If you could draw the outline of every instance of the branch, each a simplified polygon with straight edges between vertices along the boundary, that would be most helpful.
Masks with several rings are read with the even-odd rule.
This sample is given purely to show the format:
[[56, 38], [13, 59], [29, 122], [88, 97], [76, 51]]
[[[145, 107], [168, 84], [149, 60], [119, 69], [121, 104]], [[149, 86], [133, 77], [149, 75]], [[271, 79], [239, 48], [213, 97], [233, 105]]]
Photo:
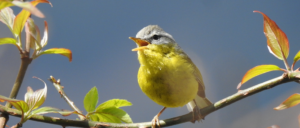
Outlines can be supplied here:
[[[16, 79], [12, 89], [9, 97], [15, 99], [17, 96], [18, 92], [20, 88], [24, 77], [27, 69], [29, 65], [30, 64], [32, 59], [30, 58], [29, 57], [29, 52], [22, 52], [21, 50], [21, 63], [19, 71]], [[2, 113], [1, 115], [2, 115], [0, 119], [0, 128], [4, 128], [8, 120], [8, 117], [6, 113]], [[12, 106], [11, 104], [7, 102], [6, 105], [7, 107], [11, 108]]]
[[[20, 67], [19, 72], [16, 79], [11, 92], [9, 98], [11, 98], [15, 99], [17, 96], [18, 92], [20, 88], [24, 77], [27, 69], [30, 63], [31, 63], [31, 58], [30, 60], [29, 56], [22, 56], [25, 54], [22, 54], [21, 59], [21, 63]], [[7, 107], [11, 107], [11, 104], [7, 103], [6, 105]]]
[[53, 85], [58, 92], [61, 96], [69, 105], [72, 109], [78, 113], [79, 113], [78, 116], [82, 121], [83, 119], [84, 121], [85, 117], [81, 115], [79, 115], [83, 113], [79, 110], [81, 109], [78, 109], [74, 103], [66, 94], [63, 89], [63, 86], [60, 85], [60, 81], [59, 79], [57, 80], [52, 76], [51, 75], [49, 80], [53, 83]]
[[[300, 72], [292, 72], [288, 74], [283, 74], [283, 75], [264, 82], [256, 85], [244, 90], [238, 92], [219, 101], [205, 108], [201, 109], [201, 113], [204, 115], [207, 115], [215, 111], [231, 104], [237, 101], [257, 93], [271, 88], [284, 83], [300, 80]], [[34, 115], [30, 120], [38, 121], [41, 122], [48, 123], [65, 126], [86, 127], [91, 127], [95, 128], [104, 127], [138, 127], [148, 127], [150, 128], [152, 126], [151, 122], [136, 123], [128, 124], [107, 123], [103, 123], [91, 121], [83, 121], [73, 120], [63, 119], [55, 117], [51, 117], [38, 115]], [[193, 117], [192, 118], [192, 113], [189, 113], [184, 115], [168, 119], [162, 120], [160, 120], [160, 125], [163, 127], [170, 126], [182, 123], [191, 121]], [[0, 112], [6, 112], [14, 116], [20, 117], [21, 113], [21, 112], [15, 109], [8, 108], [4, 106], [0, 105]]]

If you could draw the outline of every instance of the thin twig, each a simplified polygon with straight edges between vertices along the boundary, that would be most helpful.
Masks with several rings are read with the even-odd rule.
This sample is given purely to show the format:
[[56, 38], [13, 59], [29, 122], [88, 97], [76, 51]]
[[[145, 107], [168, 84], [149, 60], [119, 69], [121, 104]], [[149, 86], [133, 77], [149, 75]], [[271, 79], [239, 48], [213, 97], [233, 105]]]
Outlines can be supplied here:
[[53, 83], [53, 85], [57, 90], [58, 92], [61, 96], [69, 105], [72, 109], [78, 113], [79, 113], [78, 116], [81, 120], [84, 120], [85, 118], [80, 110], [81, 109], [78, 109], [74, 103], [66, 94], [63, 89], [63, 86], [60, 85], [60, 80], [57, 80], [52, 76], [51, 75], [49, 80]]
[[[208, 107], [201, 109], [201, 113], [204, 115], [207, 115], [215, 111], [231, 104], [237, 101], [245, 98], [249, 96], [257, 93], [271, 88], [284, 83], [289, 82], [300, 80], [300, 72], [291, 72], [291, 73], [280, 76], [264, 82], [256, 85], [244, 90], [238, 92], [219, 101]], [[147, 127], [151, 128], [152, 124], [151, 122], [137, 123], [127, 124], [107, 123], [103, 123], [85, 120], [83, 121], [74, 120], [62, 119], [55, 117], [51, 117], [38, 115], [35, 115], [29, 120], [33, 120], [41, 122], [48, 123], [65, 126], [87, 127], [101, 128], [104, 127], [122, 127], [126, 128], [133, 127]], [[192, 113], [189, 113], [184, 115], [168, 119], [162, 120], [159, 121], [161, 126], [164, 127], [178, 124], [191, 121], [193, 117], [192, 118]], [[20, 117], [21, 116], [21, 112], [15, 109], [8, 108], [0, 105], [0, 112], [6, 112], [10, 114], [11, 115]]]

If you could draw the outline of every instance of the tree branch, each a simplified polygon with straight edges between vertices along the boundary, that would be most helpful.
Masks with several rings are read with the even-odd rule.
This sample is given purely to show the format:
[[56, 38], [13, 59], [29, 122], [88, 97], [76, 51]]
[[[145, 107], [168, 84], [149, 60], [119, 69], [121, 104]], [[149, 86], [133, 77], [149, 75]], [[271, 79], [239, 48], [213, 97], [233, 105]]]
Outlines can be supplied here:
[[[15, 99], [17, 96], [18, 92], [20, 88], [24, 77], [27, 69], [32, 60], [33, 59], [29, 58], [29, 52], [22, 52], [21, 50], [21, 63], [19, 71], [14, 84], [9, 97]], [[0, 128], [5, 128], [5, 126], [8, 120], [9, 119], [7, 114], [5, 113], [0, 114], [2, 115], [0, 119]], [[11, 108], [12, 106], [11, 104], [7, 102], [6, 105], [7, 107]]]
[[[284, 83], [300, 80], [300, 72], [291, 72], [287, 74], [286, 73], [281, 76], [272, 79], [259, 84], [253, 86], [247, 89], [239, 91], [238, 92], [219, 101], [208, 107], [201, 109], [201, 113], [204, 115], [207, 115], [215, 111], [231, 104], [237, 101], [257, 93], [271, 88]], [[152, 126], [151, 122], [137, 123], [127, 124], [107, 123], [103, 123], [91, 121], [82, 121], [74, 120], [62, 119], [55, 117], [51, 117], [38, 115], [34, 115], [30, 120], [38, 121], [41, 122], [48, 123], [65, 126], [86, 127], [100, 128], [105, 127], [150, 127]], [[174, 125], [182, 123], [191, 121], [192, 119], [192, 113], [189, 113], [184, 115], [168, 119], [162, 120], [160, 120], [160, 125], [163, 127]], [[10, 114], [11, 115], [20, 117], [21, 113], [21, 112], [15, 109], [8, 108], [4, 106], [0, 105], [0, 112], [6, 112]]]
[[69, 105], [72, 109], [78, 113], [81, 113], [77, 115], [79, 116], [78, 117], [82, 120], [86, 119], [85, 118], [83, 115], [79, 115], [83, 113], [79, 110], [81, 109], [78, 109], [74, 103], [66, 94], [63, 89], [63, 86], [61, 86], [59, 78], [57, 81], [53, 76], [52, 77], [51, 75], [49, 80], [53, 83], [53, 85], [58, 92], [61, 96]]

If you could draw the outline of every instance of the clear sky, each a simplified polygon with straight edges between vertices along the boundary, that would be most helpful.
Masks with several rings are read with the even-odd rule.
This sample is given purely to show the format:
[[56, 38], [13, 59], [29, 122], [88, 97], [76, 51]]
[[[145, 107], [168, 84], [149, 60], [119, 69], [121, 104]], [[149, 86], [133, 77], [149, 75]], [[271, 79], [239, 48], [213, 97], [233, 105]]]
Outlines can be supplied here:
[[[192, 59], [201, 71], [206, 85], [207, 96], [213, 103], [237, 92], [236, 87], [248, 69], [261, 64], [275, 64], [283, 68], [283, 63], [267, 51], [266, 39], [263, 32], [263, 19], [261, 14], [253, 13], [253, 10], [258, 10], [268, 15], [286, 33], [290, 43], [290, 55], [288, 60], [291, 65], [294, 56], [300, 49], [300, 24], [300, 7], [300, 1], [294, 0], [253, 0], [249, 1], [239, 0], [214, 0], [182, 1], [178, 0], [168, 1], [143, 1], [137, 0], [119, 1], [111, 0], [107, 1], [93, 0], [86, 1], [80, 0], [65, 1], [57, 0], [50, 0], [54, 7], [44, 4], [39, 4], [38, 8], [47, 16], [43, 19], [39, 19], [33, 16], [41, 31], [43, 31], [43, 21], [47, 20], [49, 27], [49, 41], [46, 49], [55, 47], [72, 49], [74, 60], [70, 63], [67, 58], [59, 55], [44, 55], [31, 62], [17, 99], [23, 99], [28, 85], [35, 89], [43, 88], [43, 84], [31, 76], [36, 76], [46, 80], [52, 75], [56, 78], [60, 78], [66, 92], [79, 108], [84, 112], [83, 99], [85, 95], [92, 87], [97, 86], [99, 93], [99, 103], [113, 98], [128, 99], [134, 106], [122, 108], [130, 114], [134, 122], [148, 122], [163, 108], [155, 103], [142, 93], [137, 83], [137, 73], [139, 66], [136, 53], [130, 50], [137, 46], [133, 41], [128, 39], [129, 36], [135, 36], [138, 31], [144, 27], [151, 24], [158, 25], [173, 36], [177, 42]], [[281, 111], [272, 110], [289, 96], [300, 91], [298, 83], [287, 83], [244, 99], [210, 114], [200, 123], [188, 123], [172, 126], [174, 128], [182, 128], [186, 127], [197, 128], [265, 128], [275, 124], [283, 128], [298, 127], [297, 117], [298, 118], [300, 106]], [[20, 62], [18, 50], [14, 45], [1, 45], [0, 50], [0, 78], [1, 84], [0, 95], [8, 96], [19, 68]], [[54, 88], [51, 83], [47, 81], [48, 87], [48, 95], [44, 106], [50, 106], [58, 108], [71, 110]], [[243, 89], [281, 75], [283, 73], [278, 71], [259, 76], [243, 85]], [[186, 107], [180, 108], [169, 108], [162, 114], [160, 119], [170, 118], [187, 113]], [[46, 128], [61, 127], [32, 121], [28, 121], [23, 127], [27, 128], [41, 127]], [[5, 25], [0, 23], [0, 37], [13, 37]], [[10, 126], [18, 122], [21, 118], [12, 117], [8, 124]], [[21, 10], [15, 7], [13, 11], [17, 13]], [[60, 117], [57, 113], [49, 115]], [[75, 119], [77, 116], [72, 116], [67, 118]]]

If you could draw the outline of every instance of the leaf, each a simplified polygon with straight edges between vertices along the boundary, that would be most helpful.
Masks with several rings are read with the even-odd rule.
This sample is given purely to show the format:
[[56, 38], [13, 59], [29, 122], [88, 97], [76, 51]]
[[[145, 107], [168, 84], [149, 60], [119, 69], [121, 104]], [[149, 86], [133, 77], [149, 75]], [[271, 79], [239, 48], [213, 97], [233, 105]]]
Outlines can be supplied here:
[[296, 62], [300, 60], [300, 51], [297, 51], [299, 52], [295, 55], [293, 65], [292, 63], [292, 68], [293, 68]]
[[97, 111], [92, 115], [90, 115], [90, 118], [94, 121], [104, 122], [117, 123], [121, 123], [121, 121], [127, 123], [132, 123], [132, 121], [130, 117], [124, 110], [114, 107], [109, 107], [111, 108], [102, 109], [98, 111]]
[[0, 0], [0, 11], [4, 8], [9, 7], [15, 5], [11, 3], [13, 2], [6, 0]]
[[46, 21], [44, 21], [45, 26], [44, 31], [43, 39], [41, 41], [41, 47], [43, 48], [47, 45], [48, 41], [48, 25]]
[[260, 65], [258, 66], [257, 66], [247, 71], [247, 72], [242, 79], [241, 83], [240, 83], [237, 88], [238, 90], [241, 86], [243, 84], [254, 77], [255, 77], [262, 74], [272, 71], [279, 70], [281, 70], [278, 66], [274, 65]]
[[295, 106], [300, 103], [300, 94], [297, 93], [292, 95], [283, 102], [278, 106], [273, 109], [275, 110], [281, 110]]
[[[264, 19], [264, 32], [267, 39], [267, 43], [269, 51], [276, 57], [281, 60], [284, 60], [284, 58], [287, 58], [289, 54], [289, 44], [288, 39], [286, 35], [277, 25], [277, 24], [266, 15], [264, 13], [257, 11], [253, 11], [262, 14]], [[285, 56], [282, 56], [283, 55]]]
[[26, 92], [24, 97], [26, 98], [24, 98], [26, 103], [30, 101], [29, 100], [31, 97], [33, 93], [34, 92], [30, 86], [28, 86], [27, 89], [27, 94]]
[[[44, 102], [46, 98], [47, 92], [47, 86], [45, 82], [43, 81], [41, 82], [44, 82], [45, 87], [42, 89], [40, 89], [32, 93], [33, 92], [29, 91], [24, 95], [28, 95], [29, 96], [26, 103], [27, 103], [31, 111], [32, 110], [33, 110], [41, 106]], [[27, 94], [28, 93], [30, 94]]]
[[48, 49], [39, 53], [38, 54], [34, 59], [41, 55], [46, 54], [58, 54], [68, 57], [70, 62], [72, 61], [72, 54], [71, 50], [63, 48], [50, 48], [52, 49]]
[[0, 100], [2, 100], [6, 101], [10, 103], [17, 109], [23, 112], [24, 113], [28, 111], [29, 109], [27, 103], [21, 100], [13, 99], [3, 96], [0, 95]]
[[119, 107], [129, 106], [133, 105], [128, 101], [123, 99], [111, 99], [113, 100], [109, 100], [99, 105], [96, 109], [96, 111], [100, 111], [98, 110], [112, 107], [120, 108]]
[[95, 110], [95, 108], [98, 102], [98, 92], [96, 87], [94, 87], [86, 94], [83, 103], [84, 101], [84, 107], [85, 109], [88, 113], [96, 111]]
[[[25, 39], [29, 39], [30, 37], [30, 40], [26, 41], [26, 43], [30, 43], [30, 48], [34, 50], [40, 50], [42, 48], [40, 42], [41, 44], [40, 33], [40, 32], [38, 28], [35, 24], [32, 18], [28, 18], [28, 19], [25, 25], [25, 30], [27, 36], [29, 36]], [[31, 42], [28, 42], [29, 41]]]
[[57, 109], [59, 108], [47, 107], [44, 107], [37, 109], [33, 111], [32, 112], [30, 116], [30, 117], [37, 114], [41, 115], [42, 114], [54, 113], [58, 113], [64, 116], [68, 116], [74, 113], [77, 113], [73, 111], [72, 111]]
[[0, 45], [7, 44], [12, 44], [17, 46], [16, 40], [13, 38], [5, 37], [7, 38], [0, 38]]
[[7, 7], [8, 8], [5, 8], [1, 10], [0, 11], [0, 21], [7, 25], [8, 27], [11, 31], [13, 30], [13, 26], [15, 15], [13, 14], [13, 10], [11, 8]]
[[[26, 21], [30, 15], [30, 12], [25, 9], [23, 9], [16, 17], [14, 21], [13, 30], [14, 33], [16, 37], [18, 37], [23, 29], [24, 26]], [[35, 6], [40, 3], [47, 3], [52, 4], [47, 0], [36, 0], [29, 2], [33, 5], [31, 6]]]
[[12, 3], [17, 6], [22, 8], [28, 11], [32, 14], [40, 18], [44, 18], [45, 17], [43, 13], [37, 8], [34, 6], [29, 2], [14, 1]]

